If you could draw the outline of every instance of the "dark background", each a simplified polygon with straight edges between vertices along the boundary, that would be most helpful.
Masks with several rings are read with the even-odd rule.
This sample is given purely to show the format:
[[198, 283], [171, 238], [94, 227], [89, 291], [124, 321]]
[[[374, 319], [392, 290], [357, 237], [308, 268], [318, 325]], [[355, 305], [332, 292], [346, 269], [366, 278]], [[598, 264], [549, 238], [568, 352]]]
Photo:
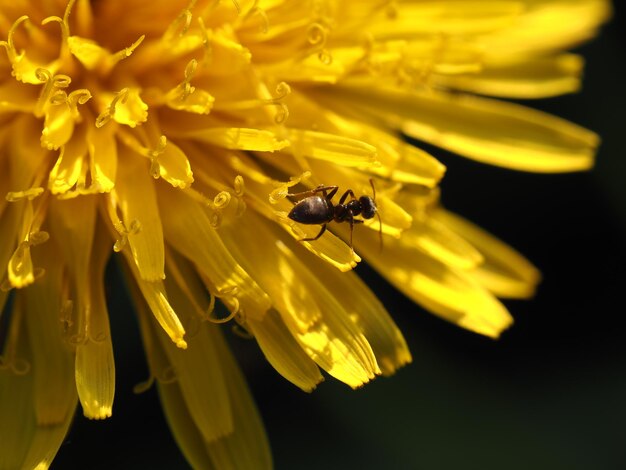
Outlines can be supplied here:
[[[502, 238], [526, 255], [541, 269], [545, 278], [534, 301], [506, 302], [517, 324], [497, 342], [463, 331], [430, 315], [397, 292], [366, 265], [357, 269], [385, 304], [408, 340], [415, 361], [391, 379], [380, 378], [357, 392], [329, 378], [312, 394], [305, 394], [278, 376], [264, 360], [253, 341], [231, 338], [267, 427], [277, 469], [351, 468], [525, 470], [609, 470], [626, 469], [626, 335], [621, 328], [626, 287], [626, 78], [624, 2], [616, 2], [616, 17], [599, 38], [580, 50], [588, 60], [583, 93], [528, 104], [572, 120], [599, 133], [603, 138], [596, 168], [590, 173], [559, 175], [525, 174], [489, 167], [430, 148], [448, 167], [442, 193], [445, 205]], [[132, 386], [147, 377], [143, 353], [129, 302], [113, 271], [111, 290], [116, 293], [111, 306], [118, 380], [113, 418], [103, 422], [90, 422], [79, 415], [52, 468], [59, 469], [188, 468], [167, 428], [154, 389], [142, 395], [133, 395]]]

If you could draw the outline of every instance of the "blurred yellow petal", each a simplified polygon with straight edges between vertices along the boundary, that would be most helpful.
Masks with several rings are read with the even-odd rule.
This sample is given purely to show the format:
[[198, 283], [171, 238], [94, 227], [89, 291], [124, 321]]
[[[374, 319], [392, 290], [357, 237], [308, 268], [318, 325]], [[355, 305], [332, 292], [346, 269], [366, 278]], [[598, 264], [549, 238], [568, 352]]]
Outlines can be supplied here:
[[520, 170], [542, 172], [580, 171], [590, 168], [599, 139], [596, 134], [566, 121], [544, 113], [513, 104], [469, 96], [452, 96], [440, 93], [411, 93], [388, 89], [379, 89], [373, 92], [355, 84], [345, 89], [341, 99], [349, 100], [354, 106], [373, 118], [383, 119], [386, 124], [398, 128], [411, 137], [425, 141], [483, 162]]
[[498, 97], [508, 97], [521, 99], [538, 98], [544, 98], [579, 91], [583, 62], [582, 57], [572, 54], [562, 54], [554, 57], [540, 57], [500, 66], [484, 67], [480, 74], [449, 76], [441, 76], [436, 79], [436, 83], [441, 86], [474, 93]]
[[84, 341], [76, 346], [75, 372], [77, 389], [84, 415], [91, 419], [103, 419], [111, 416], [115, 389], [115, 367], [111, 334], [105, 296], [105, 268], [111, 252], [109, 244], [102, 241], [109, 241], [104, 227], [98, 226], [92, 259], [92, 269], [95, 275], [90, 278], [90, 306], [89, 327]]
[[457, 215], [443, 209], [439, 209], [433, 213], [433, 217], [441, 222], [460, 235], [478, 249], [484, 257], [484, 262], [471, 274], [478, 282], [499, 297], [508, 298], [526, 298], [533, 295], [541, 276], [538, 270], [519, 253], [501, 241]]
[[376, 250], [377, 242], [374, 235], [361, 233], [359, 239], [359, 245], [363, 244], [369, 254], [367, 260], [400, 291], [413, 300], [439, 316], [462, 327], [490, 337], [498, 337], [502, 331], [511, 325], [513, 320], [504, 306], [469, 274], [446, 265], [419, 250], [408, 250], [397, 241], [387, 238], [383, 253]]

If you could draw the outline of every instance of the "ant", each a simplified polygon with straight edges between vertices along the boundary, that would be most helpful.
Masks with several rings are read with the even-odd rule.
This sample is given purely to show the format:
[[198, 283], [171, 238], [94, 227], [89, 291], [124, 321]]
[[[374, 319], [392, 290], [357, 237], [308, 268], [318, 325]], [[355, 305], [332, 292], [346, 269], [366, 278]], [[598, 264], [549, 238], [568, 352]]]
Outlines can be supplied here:
[[[376, 206], [376, 193], [373, 181], [370, 177], [369, 181], [373, 191], [373, 198], [365, 195], [357, 198], [351, 189], [346, 190], [339, 200], [339, 204], [333, 204], [332, 199], [338, 191], [338, 186], [329, 186], [319, 185], [315, 189], [295, 194], [286, 194], [290, 197], [306, 197], [298, 202], [291, 210], [288, 215], [290, 219], [302, 224], [309, 225], [321, 224], [322, 228], [318, 234], [314, 237], [301, 239], [300, 241], [315, 241], [323, 235], [327, 228], [327, 224], [333, 221], [340, 223], [345, 222], [350, 222], [350, 248], [353, 249], [352, 237], [354, 224], [363, 224], [364, 220], [354, 218], [359, 215], [364, 219], [370, 219], [377, 215], [379, 222], [379, 227], [380, 244], [382, 249], [382, 222]], [[352, 199], [344, 204], [349, 195]], [[323, 197], [317, 194], [322, 193]]]

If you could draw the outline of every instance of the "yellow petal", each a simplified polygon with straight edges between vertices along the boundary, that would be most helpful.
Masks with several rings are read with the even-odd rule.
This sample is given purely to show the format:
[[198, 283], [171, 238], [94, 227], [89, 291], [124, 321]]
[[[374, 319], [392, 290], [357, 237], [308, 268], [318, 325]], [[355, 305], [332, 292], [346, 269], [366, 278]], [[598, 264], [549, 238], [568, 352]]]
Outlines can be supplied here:
[[[273, 466], [268, 442], [258, 413], [239, 371], [235, 370], [236, 366], [231, 359], [226, 366], [230, 369], [227, 380], [233, 403], [235, 425], [234, 432], [228, 436], [209, 443], [203, 440], [197, 428], [196, 418], [187, 407], [179, 386], [175, 383], [169, 384], [159, 383], [159, 393], [167, 421], [181, 450], [193, 467], [210, 470], [228, 468], [246, 470], [270, 470]], [[226, 349], [224, 354], [231, 354]]]
[[45, 115], [44, 125], [41, 137], [41, 143], [43, 147], [52, 150], [56, 150], [69, 141], [74, 130], [74, 119], [72, 111], [70, 107], [67, 103], [48, 105]]
[[[21, 373], [0, 367], [0, 433], [3, 437], [3, 450], [0, 454], [0, 468], [48, 468], [63, 441], [73, 418], [76, 405], [76, 391], [73, 379], [73, 358], [68, 346], [66, 337], [62, 337], [59, 321], [62, 266], [52, 249], [47, 253], [37, 253], [50, 274], [26, 291], [19, 292], [23, 297], [14, 304], [23, 306], [23, 312], [14, 309], [8, 338], [17, 338], [14, 351], [14, 361], [20, 361]], [[19, 333], [14, 336], [13, 329], [18, 329]]]
[[21, 288], [25, 287], [31, 284], [35, 281], [35, 272], [31, 255], [31, 230], [33, 227], [34, 217], [33, 205], [31, 201], [22, 200], [14, 202], [19, 213], [18, 218], [21, 216], [21, 220], [18, 224], [17, 245], [8, 263], [7, 272], [9, 282], [12, 287]]
[[89, 279], [90, 289], [90, 320], [88, 333], [83, 343], [76, 346], [75, 372], [76, 386], [84, 415], [91, 419], [103, 419], [111, 416], [115, 389], [115, 368], [113, 352], [105, 294], [104, 277], [106, 264], [111, 252], [110, 243], [104, 227], [98, 226], [92, 259], [92, 274]]
[[[128, 231], [128, 240], [134, 261], [139, 271], [141, 278], [147, 281], [156, 281], [164, 278], [164, 244], [163, 231], [156, 198], [153, 178], [149, 175], [148, 166], [145, 161], [132, 154], [126, 154], [125, 163], [120, 168], [116, 186], [112, 193], [113, 198], [117, 207], [121, 213], [124, 225]], [[130, 228], [136, 226], [136, 231]]]
[[248, 320], [246, 325], [254, 336], [267, 360], [285, 378], [306, 392], [311, 392], [323, 379], [318, 367], [305, 353], [286, 327], [276, 310], [270, 310], [262, 321]]
[[[0, 244], [0, 266], [1, 272], [0, 276], [1, 282], [5, 282], [7, 275], [7, 267], [15, 249], [15, 243], [10, 243], [9, 240], [16, 240], [18, 236], [23, 208], [22, 205], [28, 203], [25, 201], [19, 201], [16, 203], [10, 204], [2, 214], [0, 218], [0, 239], [6, 241]], [[4, 285], [5, 291], [8, 286]]]
[[208, 47], [210, 48], [210, 75], [225, 75], [227, 76], [240, 71], [250, 64], [252, 56], [249, 50], [241, 45], [239, 42], [228, 37], [224, 34], [210, 34]]
[[169, 140], [163, 149], [163, 152], [158, 155], [157, 159], [159, 170], [159, 175], [174, 187], [185, 188], [191, 185], [194, 179], [190, 164], [184, 152], [172, 142]]
[[[207, 294], [191, 264], [177, 257], [176, 265], [179, 270], [178, 277], [169, 271], [165, 282], [172, 305], [180, 313], [181, 321], [189, 326], [188, 347], [185, 351], [175, 348], [162, 333], [157, 332], [161, 346], [174, 371], [187, 407], [193, 415], [199, 431], [205, 441], [209, 442], [233, 433], [233, 419], [229, 391], [226, 385], [222, 368], [222, 358], [213, 341], [213, 336], [209, 330], [220, 327], [206, 323], [196, 310], [201, 308], [204, 314], [208, 308]], [[185, 285], [179, 285], [180, 281]]]
[[184, 132], [176, 132], [174, 136], [183, 137], [211, 144], [216, 146], [233, 150], [243, 150], [269, 152], [283, 149], [289, 145], [288, 141], [279, 139], [277, 135], [270, 131], [250, 128], [211, 128]]
[[57, 425], [64, 422], [69, 415], [73, 415], [76, 404], [76, 387], [74, 381], [74, 354], [68, 346], [70, 338], [62, 334], [61, 316], [63, 275], [64, 266], [58, 249], [43, 246], [36, 248], [37, 258], [46, 271], [46, 275], [24, 292], [23, 303], [24, 315], [30, 339], [34, 380], [34, 398], [35, 416], [39, 425]]
[[[50, 465], [61, 445], [73, 420], [76, 403], [76, 396], [72, 380], [65, 384], [69, 396], [63, 396], [63, 403], [55, 403], [53, 399], [55, 395], [47, 395], [49, 385], [54, 392], [58, 387], [60, 381], [68, 377], [50, 375], [52, 382], [44, 384], [36, 381], [34, 373], [32, 369], [22, 376], [7, 370], [0, 370], [0, 434], [2, 438], [2, 452], [0, 452], [0, 469], [47, 469]], [[60, 417], [60, 421], [44, 423], [38, 423], [34, 403], [40, 403], [39, 410], [45, 409], [52, 410]], [[22, 349], [18, 352], [23, 360], [32, 361], [31, 352]], [[26, 334], [22, 333], [20, 343], [27, 342]], [[61, 410], [66, 403], [70, 403], [69, 409]], [[40, 368], [46, 368], [45, 362], [37, 366]], [[33, 368], [38, 365], [29, 363]]]
[[84, 126], [79, 126], [76, 131], [76, 135], [62, 147], [57, 160], [49, 175], [48, 187], [53, 194], [64, 194], [75, 188], [80, 178], [84, 173], [85, 158], [88, 149], [85, 140], [85, 130]]
[[187, 408], [185, 399], [177, 383], [167, 383], [165, 384], [159, 384], [158, 390], [162, 406], [170, 429], [173, 434], [177, 444], [187, 460], [193, 468], [212, 470], [219, 470], [212, 461], [206, 447], [206, 444], [194, 421], [194, 417]]
[[242, 374], [221, 335], [217, 329], [213, 329], [213, 341], [217, 347], [218, 355], [222, 360], [226, 384], [230, 392], [234, 423], [234, 431], [232, 435], [207, 444], [207, 450], [215, 467], [219, 469], [228, 468], [247, 470], [269, 470], [273, 468], [272, 458], [266, 434], [258, 411]]
[[577, 45], [595, 36], [599, 25], [610, 18], [612, 9], [611, 2], [604, 0], [585, 0], [581, 1], [539, 1], [527, 2], [529, 7], [525, 13], [519, 16], [510, 28], [502, 28], [481, 39], [484, 44], [485, 60], [503, 62], [515, 61], [522, 57], [545, 55], [553, 51], [567, 49]]
[[588, 169], [593, 163], [593, 157], [599, 140], [596, 134], [559, 118], [514, 104], [470, 96], [453, 96], [440, 93], [413, 93], [381, 88], [374, 91], [358, 86], [343, 89], [341, 94], [335, 93], [343, 99], [348, 99], [372, 118], [382, 118], [390, 125], [399, 128], [408, 135], [482, 162], [520, 170], [544, 172], [578, 171]]
[[452, 267], [465, 270], [477, 267], [483, 262], [483, 256], [472, 245], [449, 229], [446, 225], [439, 222], [428, 215], [415, 219], [411, 228], [403, 234], [401, 243], [409, 249], [417, 247], [434, 258]]
[[89, 125], [86, 138], [90, 157], [90, 166], [92, 178], [92, 185], [99, 192], [109, 193], [115, 185], [118, 159], [115, 135], [116, 126], [110, 125], [103, 128], [99, 128]]
[[402, 366], [411, 362], [412, 358], [405, 340], [402, 334], [379, 300], [363, 281], [354, 272], [340, 273], [323, 265], [305, 257], [303, 261], [309, 266], [314, 276], [325, 280], [325, 284], [329, 291], [341, 304], [352, 320], [362, 331], [370, 344], [383, 375], [391, 375]]
[[35, 107], [37, 100], [37, 96], [33, 88], [26, 88], [13, 81], [7, 81], [0, 86], [0, 113], [19, 111], [28, 113], [32, 113]]
[[305, 130], [292, 129], [287, 133], [287, 137], [290, 143], [289, 152], [295, 155], [330, 161], [338, 165], [353, 166], [361, 166], [371, 164], [376, 161], [376, 148], [364, 142], [331, 134]]
[[512, 64], [505, 64], [501, 66], [485, 67], [478, 74], [438, 77], [434, 80], [441, 86], [474, 93], [498, 97], [523, 99], [536, 98], [544, 98], [577, 91], [580, 87], [580, 77], [583, 66], [583, 59], [579, 56], [572, 54], [561, 54], [557, 56], [532, 58]]
[[178, 348], [187, 349], [187, 343], [184, 338], [186, 331], [179, 318], [169, 302], [165, 288], [162, 281], [147, 282], [141, 278], [135, 264], [131, 259], [126, 249], [124, 252], [132, 275], [143, 298], [149, 307], [154, 317], [172, 341]]
[[0, 370], [0, 434], [3, 438], [2, 442], [3, 450], [0, 454], [0, 469], [17, 469], [22, 468], [27, 453], [36, 432], [35, 427], [35, 419], [33, 405], [33, 374], [20, 375], [14, 374], [6, 370]]
[[[349, 315], [321, 281], [311, 273], [309, 267], [301, 262], [297, 254], [278, 238], [279, 234], [261, 219], [249, 211], [245, 216], [222, 228], [224, 239], [229, 248], [268, 294], [286, 326], [307, 354], [321, 367], [333, 376], [355, 388], [367, 382], [380, 372], [369, 343], [357, 326], [351, 322]], [[267, 259], [273, 260], [274, 269], [267, 270]], [[301, 249], [293, 240], [292, 244], [299, 253]]]
[[[525, 7], [522, 1], [428, 1], [426, 2], [409, 2], [399, 5], [397, 17], [392, 21], [373, 21], [370, 30], [378, 38], [413, 38], [419, 34], [466, 35], [492, 31], [511, 25]], [[381, 9], [380, 15], [386, 14], [385, 10]]]
[[75, 345], [81, 342], [88, 336], [91, 311], [91, 295], [89, 281], [91, 270], [91, 254], [96, 223], [97, 205], [97, 199], [93, 196], [84, 196], [77, 198], [65, 200], [52, 199], [49, 205], [50, 234], [55, 247], [60, 251], [66, 264], [66, 272], [68, 287], [68, 295], [73, 305], [68, 318], [64, 319], [68, 329], [68, 336]]
[[[286, 185], [275, 182], [263, 174], [257, 167], [255, 162], [243, 156], [239, 158], [230, 158], [232, 178], [239, 174], [246, 178], [246, 194], [250, 199], [249, 203], [259, 212], [269, 219], [279, 222], [282, 228], [293, 237], [298, 240], [313, 237], [319, 232], [320, 227], [298, 224], [287, 218], [288, 213], [294, 205], [285, 197], [290, 189]], [[328, 231], [321, 238], [314, 242], [302, 241], [302, 245], [325, 261], [343, 272], [353, 269], [361, 259], [339, 238]], [[274, 204], [269, 204], [271, 199]]]
[[207, 276], [219, 292], [230, 292], [235, 289], [233, 296], [237, 298], [240, 307], [249, 315], [258, 315], [260, 319], [270, 306], [269, 299], [265, 293], [232, 256], [213, 227], [205, 210], [196, 202], [181, 191], [159, 185], [159, 208], [165, 234], [168, 241], [177, 251], [196, 264], [199, 271]]
[[367, 261], [371, 264], [399, 290], [414, 301], [443, 318], [469, 330], [488, 336], [496, 338], [501, 332], [512, 324], [512, 318], [503, 305], [491, 294], [474, 280], [471, 274], [450, 267], [416, 249], [410, 250], [400, 242], [387, 237], [382, 252], [377, 251], [378, 242], [374, 234], [362, 231], [354, 245], [368, 254]]
[[440, 208], [433, 212], [433, 217], [460, 235], [475, 246], [483, 254], [484, 262], [480, 265], [471, 274], [480, 284], [499, 297], [510, 298], [526, 298], [533, 295], [541, 276], [538, 270], [518, 252], [493, 236], [466, 220], [446, 210]]
[[109, 56], [110, 52], [97, 44], [95, 41], [77, 36], [68, 36], [67, 41], [70, 51], [88, 70], [93, 70]]
[[114, 119], [118, 123], [133, 128], [145, 122], [148, 116], [148, 105], [140, 98], [140, 89], [133, 87], [131, 88], [125, 88], [116, 94], [106, 93], [102, 93], [100, 97], [100, 102], [105, 108], [96, 120], [96, 125], [100, 127], [104, 126], [110, 119]]

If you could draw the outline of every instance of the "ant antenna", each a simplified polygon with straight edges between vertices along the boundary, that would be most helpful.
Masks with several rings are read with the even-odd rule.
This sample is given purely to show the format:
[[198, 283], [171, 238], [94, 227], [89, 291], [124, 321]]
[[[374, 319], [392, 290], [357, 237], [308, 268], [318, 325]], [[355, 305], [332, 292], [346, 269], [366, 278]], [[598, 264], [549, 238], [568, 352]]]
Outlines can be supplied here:
[[[383, 246], [382, 225], [382, 220], [380, 214], [378, 210], [376, 210], [376, 214], [379, 222], [379, 249], [382, 253]], [[373, 191], [373, 199], [375, 205], [376, 203], [376, 190], [374, 184], [374, 182], [372, 178], [370, 178], [369, 181]]]

